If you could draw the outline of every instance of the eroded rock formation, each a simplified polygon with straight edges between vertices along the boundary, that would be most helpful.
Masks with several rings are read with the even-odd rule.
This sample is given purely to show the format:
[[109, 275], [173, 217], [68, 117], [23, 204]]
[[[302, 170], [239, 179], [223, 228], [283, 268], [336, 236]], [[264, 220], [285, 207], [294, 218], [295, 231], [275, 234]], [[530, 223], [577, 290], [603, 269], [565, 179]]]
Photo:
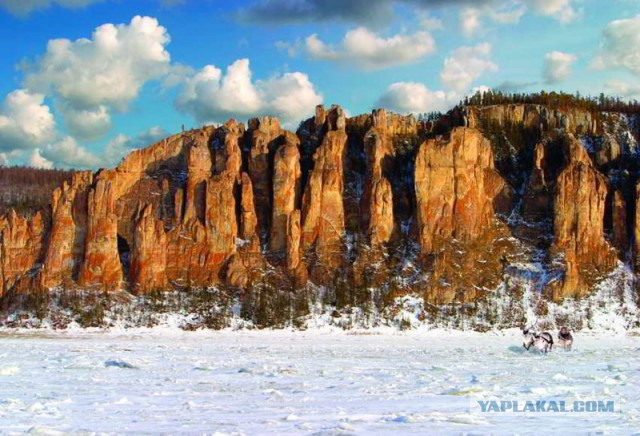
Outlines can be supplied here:
[[604, 230], [604, 220], [608, 187], [606, 178], [597, 171], [582, 144], [571, 135], [566, 138], [565, 147], [565, 158], [566, 166], [558, 176], [555, 199], [554, 220], [554, 247], [563, 254], [566, 267], [564, 276], [559, 288], [554, 288], [554, 297], [581, 296], [587, 294], [595, 279], [602, 276], [614, 267], [616, 260], [615, 252], [605, 239]]
[[[551, 282], [542, 284], [556, 299], [585, 295], [630, 252], [638, 257], [640, 210], [633, 171], [616, 167], [632, 149], [606, 130], [600, 118], [583, 110], [553, 110], [537, 105], [506, 105], [485, 107], [462, 107], [440, 120], [426, 122], [380, 110], [347, 119], [341, 107], [317, 107], [315, 117], [302, 123], [297, 133], [287, 132], [274, 117], [250, 120], [247, 127], [235, 121], [177, 134], [126, 157], [118, 167], [97, 172], [81, 171], [53, 193], [50, 214], [23, 217], [14, 212], [0, 219], [2, 294], [60, 289], [125, 290], [140, 294], [154, 291], [216, 286], [248, 289], [269, 279], [280, 288], [297, 289], [308, 283], [384, 288], [401, 276], [411, 292], [418, 292], [434, 302], [472, 301], [505, 284], [510, 265], [532, 255], [548, 269]], [[523, 143], [511, 145], [515, 125]], [[496, 135], [500, 128], [509, 129], [509, 135]], [[500, 155], [506, 151], [517, 150], [518, 156]], [[518, 165], [506, 165], [512, 157]]]
[[416, 159], [416, 170], [417, 224], [419, 231], [422, 253], [432, 253], [444, 242], [454, 239], [464, 242], [472, 241], [488, 230], [495, 218], [494, 203], [505, 188], [505, 183], [494, 167], [491, 145], [478, 129], [456, 128], [451, 132], [451, 136], [446, 140], [440, 138], [428, 141], [421, 146]]
[[313, 251], [318, 258], [319, 267], [332, 269], [341, 264], [342, 255], [342, 240], [345, 228], [343, 198], [344, 161], [348, 137], [345, 129], [346, 125], [345, 115], [340, 107], [334, 107], [326, 116], [324, 137], [314, 156], [314, 168], [310, 172], [302, 203], [302, 248], [307, 251]]

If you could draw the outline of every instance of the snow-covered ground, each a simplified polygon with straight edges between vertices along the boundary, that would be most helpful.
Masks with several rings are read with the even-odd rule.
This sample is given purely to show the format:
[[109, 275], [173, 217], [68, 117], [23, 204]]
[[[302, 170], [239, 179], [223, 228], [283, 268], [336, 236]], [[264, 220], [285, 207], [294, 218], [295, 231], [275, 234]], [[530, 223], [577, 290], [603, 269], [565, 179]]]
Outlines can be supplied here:
[[[324, 329], [303, 332], [265, 331], [182, 332], [176, 329], [145, 330], [100, 332], [5, 332], [0, 334], [0, 433], [145, 433], [306, 434], [493, 434], [516, 433], [524, 434], [583, 433], [628, 434], [640, 431], [640, 336], [579, 333], [573, 352], [557, 351], [545, 355], [523, 352], [520, 335], [514, 330], [492, 333], [429, 331], [343, 331]], [[482, 413], [475, 400], [547, 400], [556, 399], [615, 400], [616, 413], [538, 414]]]

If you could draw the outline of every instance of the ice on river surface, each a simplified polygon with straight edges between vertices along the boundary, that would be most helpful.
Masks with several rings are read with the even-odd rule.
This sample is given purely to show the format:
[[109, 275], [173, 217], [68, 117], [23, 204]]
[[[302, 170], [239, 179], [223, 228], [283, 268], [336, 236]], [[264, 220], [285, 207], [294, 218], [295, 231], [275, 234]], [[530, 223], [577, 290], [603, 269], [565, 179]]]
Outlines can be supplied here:
[[[596, 334], [577, 335], [573, 352], [555, 350], [547, 355], [523, 352], [519, 332], [481, 333], [433, 331], [392, 332], [359, 334], [337, 331], [183, 332], [177, 331], [141, 330], [133, 332], [5, 333], [0, 336], [0, 433], [60, 434], [90, 432], [118, 433], [147, 432], [246, 434], [443, 434], [447, 433], [500, 434], [567, 434], [594, 432], [629, 434], [640, 430], [640, 338], [626, 335]], [[475, 398], [532, 400], [554, 398], [615, 399], [616, 413], [582, 414], [488, 414], [470, 406]]]

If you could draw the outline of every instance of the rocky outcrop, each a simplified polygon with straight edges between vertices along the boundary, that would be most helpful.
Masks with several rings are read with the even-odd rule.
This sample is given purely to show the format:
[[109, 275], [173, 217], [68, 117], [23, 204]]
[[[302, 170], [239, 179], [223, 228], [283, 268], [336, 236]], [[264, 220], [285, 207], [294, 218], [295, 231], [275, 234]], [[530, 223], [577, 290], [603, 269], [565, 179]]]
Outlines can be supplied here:
[[269, 245], [271, 252], [284, 252], [286, 248], [288, 223], [300, 200], [301, 176], [299, 145], [299, 139], [294, 134], [287, 132], [284, 138], [285, 143], [277, 149], [274, 159], [273, 186], [273, 207]]
[[477, 129], [457, 128], [452, 131], [449, 139], [440, 138], [425, 142], [420, 148], [416, 160], [415, 184], [417, 203], [417, 223], [422, 253], [431, 253], [437, 250], [442, 242], [453, 239], [465, 242], [474, 240], [489, 229], [495, 217], [494, 204], [506, 187], [504, 181], [494, 168], [491, 146], [488, 140]]
[[342, 263], [342, 240], [345, 228], [343, 198], [344, 161], [348, 137], [345, 130], [346, 124], [344, 113], [341, 108], [335, 107], [327, 113], [324, 128], [326, 132], [319, 147], [314, 156], [314, 167], [309, 176], [302, 203], [302, 248], [307, 251], [311, 250], [317, 255], [319, 266], [330, 269], [335, 268]]
[[306, 265], [303, 262], [301, 256], [301, 238], [302, 234], [301, 227], [301, 215], [300, 210], [296, 210], [289, 215], [287, 224], [286, 255], [286, 264], [288, 272], [294, 279], [297, 285], [301, 286], [307, 283], [308, 277], [308, 273]]
[[535, 222], [543, 221], [553, 214], [554, 195], [557, 169], [549, 155], [549, 149], [554, 146], [546, 143], [538, 143], [534, 148], [533, 165], [523, 203], [523, 214], [524, 218], [530, 221]]
[[247, 244], [253, 247], [254, 250], [259, 250], [258, 225], [257, 215], [256, 215], [252, 184], [251, 179], [247, 173], [242, 173], [241, 180], [241, 213], [240, 222], [241, 226], [240, 233], [240, 238]]
[[595, 145], [595, 162], [597, 166], [602, 167], [610, 164], [619, 159], [622, 153], [622, 148], [614, 136], [610, 134], [605, 133], [600, 144]]
[[617, 259], [614, 251], [604, 238], [604, 220], [608, 187], [605, 177], [597, 171], [582, 144], [572, 136], [568, 136], [565, 143], [565, 160], [567, 164], [557, 178], [554, 211], [554, 247], [564, 258], [565, 269], [563, 278], [560, 284], [553, 287], [553, 299], [584, 296], [597, 279], [602, 277], [614, 267]]
[[188, 150], [187, 166], [188, 170], [187, 181], [185, 192], [184, 221], [187, 222], [197, 219], [204, 223], [205, 207], [206, 182], [212, 174], [212, 158], [209, 143], [210, 139], [205, 132], [197, 132]]
[[2, 280], [0, 291], [2, 296], [14, 287], [21, 285], [28, 290], [39, 264], [44, 236], [44, 227], [41, 214], [36, 214], [31, 220], [20, 216], [12, 209], [8, 214], [0, 219], [0, 232], [2, 244], [2, 248], [0, 261]]
[[99, 290], [113, 290], [120, 289], [123, 273], [118, 247], [118, 222], [115, 205], [116, 201], [114, 188], [107, 176], [103, 179], [99, 173], [95, 188], [91, 190], [88, 196], [88, 215], [84, 262], [80, 271], [79, 284], [84, 287]]
[[392, 172], [393, 168], [392, 161], [395, 153], [392, 141], [393, 134], [399, 130], [399, 126], [392, 124], [391, 127], [385, 110], [378, 110], [373, 113], [373, 125], [365, 136], [364, 145], [367, 167], [365, 184], [361, 202], [362, 220], [372, 247], [378, 247], [390, 241], [394, 228], [393, 203], [393, 193], [391, 184], [386, 176]]
[[394, 230], [393, 203], [393, 197], [391, 183], [385, 178], [380, 178], [373, 183], [369, 208], [369, 225], [368, 233], [370, 244], [374, 247], [378, 247], [390, 241]]
[[612, 242], [613, 246], [617, 249], [621, 258], [623, 259], [629, 247], [629, 236], [627, 226], [627, 207], [623, 192], [620, 190], [616, 190], [613, 194], [611, 209], [612, 211], [612, 231], [613, 235]]
[[347, 131], [351, 134], [363, 136], [372, 128], [376, 128], [383, 131], [391, 137], [404, 138], [410, 136], [418, 136], [421, 126], [413, 115], [401, 115], [393, 113], [389, 113], [384, 109], [376, 109], [370, 114], [365, 114], [356, 116], [347, 120]]
[[52, 196], [52, 225], [48, 240], [48, 246], [45, 254], [40, 286], [46, 288], [52, 288], [70, 284], [77, 276], [84, 257], [86, 241], [87, 219], [88, 213], [87, 209], [88, 191], [93, 179], [93, 175], [90, 171], [74, 172], [70, 184], [64, 183], [62, 187], [56, 189]]
[[447, 139], [441, 137], [425, 142], [420, 148], [416, 157], [415, 184], [417, 204], [416, 224], [421, 252], [430, 263], [433, 271], [427, 287], [427, 297], [438, 302], [465, 301], [472, 300], [477, 296], [476, 291], [496, 286], [502, 275], [500, 260], [504, 255], [505, 246], [499, 243], [506, 232], [506, 227], [497, 220], [495, 213], [495, 204], [503, 201], [508, 188], [494, 167], [491, 145], [479, 130], [459, 127], [453, 130]]
[[131, 289], [137, 293], [146, 293], [152, 291], [161, 291], [167, 289], [168, 284], [166, 272], [167, 258], [167, 238], [163, 221], [156, 218], [152, 206], [146, 206], [141, 212], [136, 222], [131, 258], [130, 274], [131, 278]]
[[540, 131], [549, 131], [555, 129], [561, 129], [569, 133], [575, 134], [598, 133], [602, 131], [601, 125], [590, 111], [575, 108], [557, 109], [550, 109], [546, 106], [531, 104], [506, 104], [480, 107], [470, 106], [462, 107], [461, 110], [465, 126], [472, 128], [482, 128], [483, 124], [492, 123], [497, 127], [504, 128], [510, 124], [514, 125], [522, 123], [523, 127]]
[[[317, 107], [315, 117], [302, 123], [296, 135], [283, 129], [277, 119], [269, 117], [251, 120], [247, 127], [235, 121], [180, 133], [129, 155], [115, 169], [79, 173], [52, 194], [51, 211], [28, 219], [14, 212], [0, 219], [2, 292], [57, 289], [126, 290], [140, 294], [169, 289], [218, 286], [249, 290], [255, 287], [295, 291], [309, 282], [323, 286], [338, 300], [337, 286], [356, 289], [367, 297], [372, 288], [387, 290], [401, 282], [411, 292], [418, 292], [432, 302], [474, 301], [505, 283], [514, 263], [533, 255], [557, 281], [548, 284], [553, 299], [584, 295], [631, 251], [638, 257], [639, 226], [626, 216], [640, 203], [628, 193], [636, 167], [618, 168], [625, 155], [619, 131], [607, 143], [601, 118], [579, 109], [552, 110], [535, 104], [458, 108], [441, 123], [379, 111], [347, 119], [341, 107]], [[446, 128], [456, 116], [462, 116], [467, 127]], [[600, 135], [593, 143], [581, 135], [578, 141], [571, 133]], [[522, 139], [515, 148], [509, 141], [515, 137]], [[533, 129], [533, 137], [517, 136]], [[516, 178], [504, 172], [520, 170]], [[514, 123], [525, 130], [508, 130]]]
[[267, 230], [270, 223], [272, 175], [272, 157], [280, 142], [282, 130], [278, 119], [271, 117], [264, 117], [257, 119], [253, 119], [249, 121], [248, 133], [250, 144], [250, 150], [248, 160], [248, 171], [253, 183], [254, 193], [254, 197], [260, 230], [261, 234]]

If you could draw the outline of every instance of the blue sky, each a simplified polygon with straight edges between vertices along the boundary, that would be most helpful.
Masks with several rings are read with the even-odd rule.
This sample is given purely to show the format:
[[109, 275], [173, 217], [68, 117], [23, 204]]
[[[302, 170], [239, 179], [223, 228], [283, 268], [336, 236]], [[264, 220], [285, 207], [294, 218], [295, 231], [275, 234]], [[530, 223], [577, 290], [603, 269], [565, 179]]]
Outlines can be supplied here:
[[561, 90], [595, 95], [601, 92], [634, 99], [640, 95], [640, 0], [374, 0], [0, 0], [0, 75], [0, 163], [55, 167], [94, 168], [112, 166], [126, 153], [185, 127], [222, 122], [231, 117], [244, 121], [253, 116], [277, 115], [292, 129], [320, 103], [341, 105], [352, 115], [383, 105], [399, 113], [444, 111], [478, 88], [498, 88], [513, 91]]

